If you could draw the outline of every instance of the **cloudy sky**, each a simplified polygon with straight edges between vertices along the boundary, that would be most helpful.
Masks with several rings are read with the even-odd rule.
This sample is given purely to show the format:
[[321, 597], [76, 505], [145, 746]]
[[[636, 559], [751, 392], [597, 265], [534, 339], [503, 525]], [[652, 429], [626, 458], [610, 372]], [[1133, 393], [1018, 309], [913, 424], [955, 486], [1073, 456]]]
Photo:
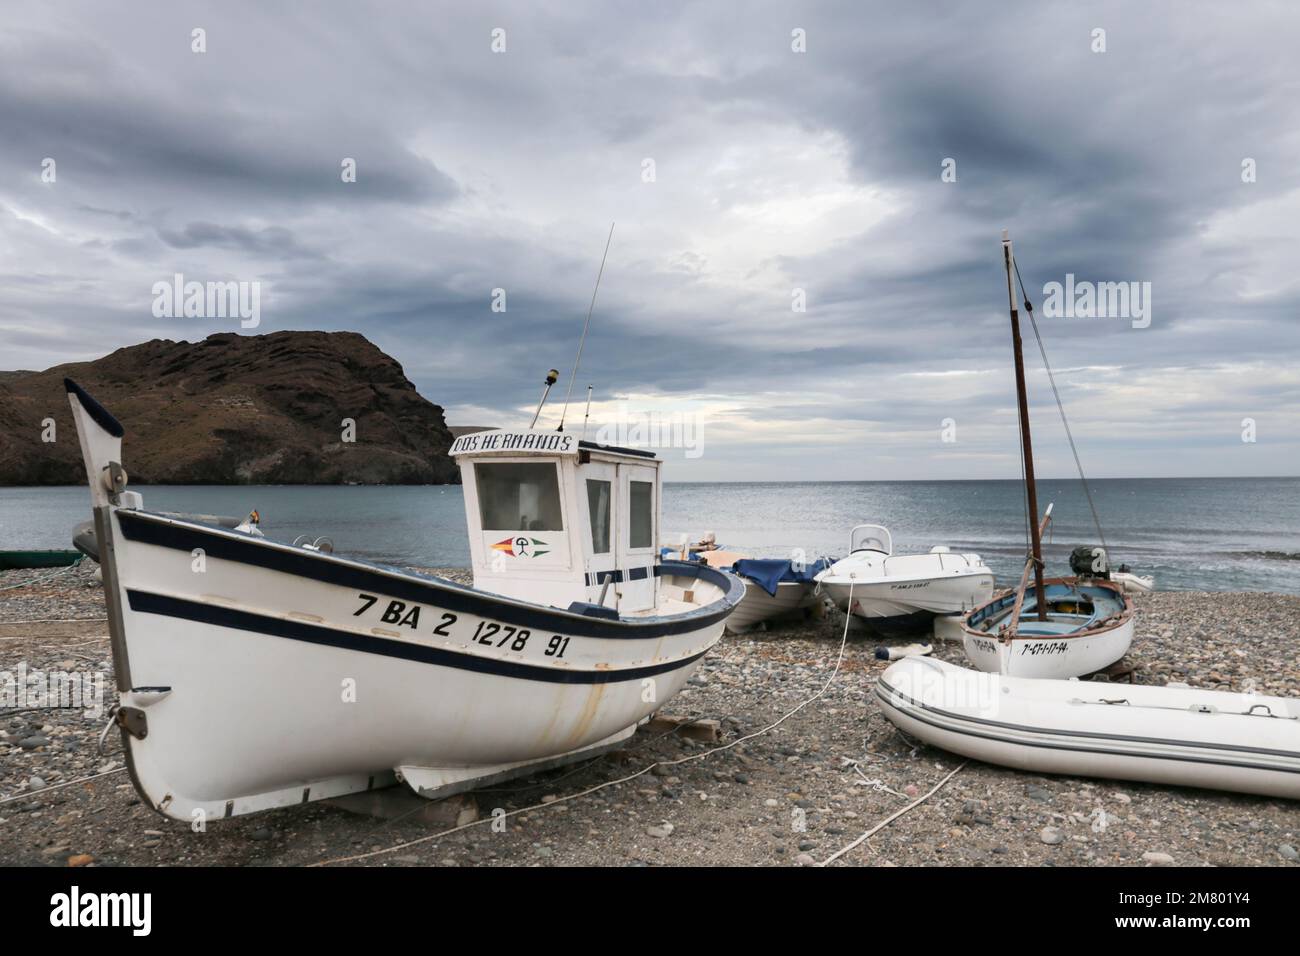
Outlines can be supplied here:
[[[600, 3], [366, 4], [7, 3], [0, 31], [0, 368], [44, 368], [154, 338], [191, 339], [240, 328], [237, 318], [155, 318], [153, 284], [171, 277], [261, 283], [260, 333], [288, 329], [358, 330], [392, 355], [453, 424], [526, 425], [548, 366], [569, 372], [610, 223], [617, 223], [571, 410], [594, 384], [593, 421], [687, 420], [698, 454], [668, 450], [676, 480], [1016, 477], [1019, 472], [1000, 230], [1009, 227], [1032, 299], [1051, 281], [1151, 283], [1149, 326], [1118, 317], [1039, 319], [1086, 467], [1097, 476], [1300, 474], [1300, 65], [1300, 14], [1289, 4]], [[1026, 341], [1040, 473], [1065, 477], [1073, 469], [1033, 340]], [[343, 182], [344, 159], [356, 160], [356, 182]], [[505, 289], [506, 310], [493, 312], [493, 289]]]

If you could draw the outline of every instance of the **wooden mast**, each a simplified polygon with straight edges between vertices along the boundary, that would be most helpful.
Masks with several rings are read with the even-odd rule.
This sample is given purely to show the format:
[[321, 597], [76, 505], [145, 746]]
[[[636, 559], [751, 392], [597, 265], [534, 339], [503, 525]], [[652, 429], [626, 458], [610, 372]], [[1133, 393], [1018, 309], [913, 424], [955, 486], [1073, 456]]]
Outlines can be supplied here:
[[[1041, 621], [1047, 620], [1047, 606], [1043, 578], [1043, 566], [1030, 427], [1022, 348], [1016, 296], [1014, 286], [1014, 258], [1008, 232], [1004, 230], [1002, 239], [1007, 280], [1021, 437], [1028, 508], [1031, 516], [1029, 523], [1031, 535], [1032, 557], [1035, 577], [1037, 618]], [[1019, 622], [1013, 620], [1012, 626]]]

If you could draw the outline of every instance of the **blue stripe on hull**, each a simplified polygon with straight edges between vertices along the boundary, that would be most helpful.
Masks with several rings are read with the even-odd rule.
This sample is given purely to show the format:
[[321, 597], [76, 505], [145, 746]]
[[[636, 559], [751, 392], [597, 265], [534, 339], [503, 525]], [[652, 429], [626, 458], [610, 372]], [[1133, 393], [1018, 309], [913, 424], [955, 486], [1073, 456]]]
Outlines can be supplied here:
[[637, 680], [679, 669], [703, 657], [703, 652], [668, 663], [611, 671], [576, 671], [486, 658], [460, 652], [351, 632], [142, 591], [127, 590], [127, 598], [132, 611], [163, 616], [210, 625], [362, 653], [519, 679], [568, 684], [616, 683]]

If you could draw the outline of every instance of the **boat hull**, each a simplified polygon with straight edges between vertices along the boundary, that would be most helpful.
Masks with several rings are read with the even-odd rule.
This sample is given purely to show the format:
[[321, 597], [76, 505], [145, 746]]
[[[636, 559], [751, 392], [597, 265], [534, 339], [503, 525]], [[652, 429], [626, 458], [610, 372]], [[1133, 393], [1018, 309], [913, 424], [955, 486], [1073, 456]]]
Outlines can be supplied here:
[[726, 631], [733, 633], [741, 633], [750, 630], [759, 624], [779, 617], [795, 614], [814, 606], [818, 600], [813, 586], [798, 582], [782, 582], [777, 585], [777, 593], [771, 596], [761, 586], [749, 581], [745, 581], [745, 596], [726, 620]]
[[1018, 638], [1006, 644], [992, 637], [965, 630], [963, 636], [965, 652], [969, 661], [979, 670], [1023, 678], [1062, 679], [1082, 676], [1100, 671], [1121, 659], [1127, 652], [1133, 640], [1134, 622], [1130, 619], [1118, 626], [1097, 634], [1083, 636]]
[[181, 819], [224, 817], [353, 792], [391, 783], [396, 772], [421, 791], [592, 748], [626, 734], [678, 691], [722, 632], [726, 616], [741, 596], [738, 584], [716, 571], [667, 562], [659, 585], [668, 591], [716, 593], [717, 600], [697, 613], [607, 621], [507, 599], [448, 582], [312, 552], [174, 519], [114, 509], [112, 525], [126, 658], [131, 687], [121, 693], [123, 709], [146, 734], [123, 731], [133, 776], [142, 795], [165, 815]]
[[1025, 771], [1086, 776], [1208, 788], [1300, 799], [1300, 701], [1215, 691], [1134, 685], [1118, 686], [1015, 678], [978, 672], [936, 660], [913, 657], [893, 664], [876, 684], [876, 697], [886, 716], [905, 733], [953, 753]]
[[877, 630], [913, 633], [930, 626], [934, 616], [960, 613], [988, 600], [992, 593], [993, 579], [991, 572], [981, 571], [929, 579], [856, 581], [823, 578], [820, 582], [822, 590], [840, 610], [850, 613]]

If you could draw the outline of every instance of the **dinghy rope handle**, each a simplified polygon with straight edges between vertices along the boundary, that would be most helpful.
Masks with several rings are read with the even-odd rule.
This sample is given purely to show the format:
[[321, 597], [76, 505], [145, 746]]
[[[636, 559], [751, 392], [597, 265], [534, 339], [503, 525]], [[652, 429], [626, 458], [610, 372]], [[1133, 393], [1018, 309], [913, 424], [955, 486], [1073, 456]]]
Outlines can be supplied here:
[[[1262, 703], [1254, 704], [1246, 711], [1225, 711], [1212, 704], [1193, 704], [1186, 706], [1176, 706], [1152, 704], [1133, 704], [1127, 699], [1107, 699], [1087, 700], [1080, 698], [1071, 698], [1067, 703], [1079, 706], [1107, 706], [1124, 705], [1143, 710], [1171, 711], [1181, 713], [1188, 712], [1213, 715], [1236, 716], [1261, 716], [1273, 719], [1300, 721], [1300, 716], [1292, 716], [1284, 714], [1275, 714], [1268, 705]], [[1258, 707], [1264, 710], [1262, 714], [1254, 713]]]
[[[1274, 714], [1268, 705], [1262, 703], [1258, 703], [1250, 706], [1248, 710], [1241, 715], [1246, 716], [1264, 716], [1275, 719], [1290, 719], [1294, 720], [1299, 718], [1289, 716], [1285, 716]], [[1257, 708], [1263, 709], [1263, 714], [1255, 714]]]

